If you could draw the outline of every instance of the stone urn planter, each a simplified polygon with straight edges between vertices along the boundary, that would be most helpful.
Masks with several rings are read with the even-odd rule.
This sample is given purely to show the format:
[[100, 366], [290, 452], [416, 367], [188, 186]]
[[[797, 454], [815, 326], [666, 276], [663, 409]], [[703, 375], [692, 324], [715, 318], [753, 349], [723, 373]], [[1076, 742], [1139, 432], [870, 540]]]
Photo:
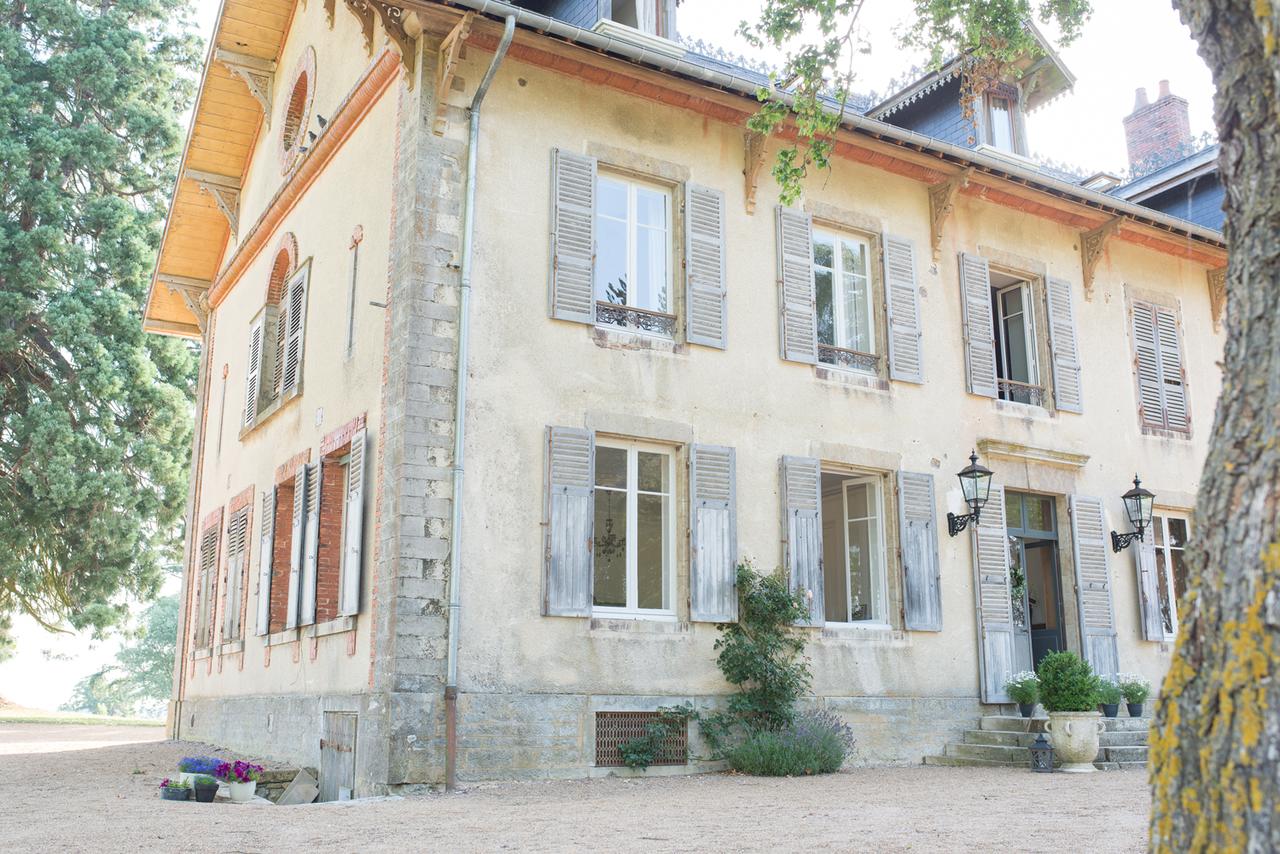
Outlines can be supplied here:
[[1084, 712], [1050, 712], [1045, 728], [1050, 735], [1055, 754], [1062, 762], [1061, 770], [1065, 772], [1090, 773], [1096, 770], [1093, 764], [1099, 750], [1099, 737], [1105, 726], [1097, 711]]

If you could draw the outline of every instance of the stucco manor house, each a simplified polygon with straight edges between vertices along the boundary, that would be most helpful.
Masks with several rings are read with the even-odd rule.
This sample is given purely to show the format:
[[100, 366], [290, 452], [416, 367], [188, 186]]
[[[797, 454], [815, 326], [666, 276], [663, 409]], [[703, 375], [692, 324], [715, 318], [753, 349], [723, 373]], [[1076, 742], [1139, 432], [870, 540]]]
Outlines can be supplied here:
[[[801, 203], [781, 207], [768, 169], [780, 142], [747, 131], [762, 74], [677, 40], [675, 0], [305, 0], [223, 0], [145, 315], [147, 330], [202, 341], [182, 615], [170, 734], [320, 768], [325, 797], [361, 796], [457, 780], [604, 775], [621, 763], [617, 747], [663, 704], [716, 705], [730, 690], [713, 663], [717, 624], [735, 619], [734, 564], [783, 569], [811, 598], [812, 703], [840, 714], [856, 729], [859, 763], [917, 763], [1007, 701], [1004, 680], [1054, 648], [1080, 651], [1101, 671], [1163, 676], [1178, 626], [1182, 560], [1219, 382], [1225, 253], [1212, 157], [1180, 154], [1138, 180], [1070, 176], [1031, 159], [1024, 116], [1070, 90], [1073, 77], [1047, 43], [964, 117], [954, 63], [845, 112], [830, 173], [808, 182]], [[1164, 89], [1154, 102], [1141, 93], [1125, 127], [1135, 163], [1188, 142], [1186, 102]], [[946, 515], [967, 513], [956, 476], [974, 448], [995, 479], [978, 527], [949, 537]], [[1137, 471], [1156, 496], [1155, 527], [1142, 544], [1113, 553], [1108, 532], [1130, 530], [1120, 499]], [[706, 770], [695, 725], [651, 773]]]

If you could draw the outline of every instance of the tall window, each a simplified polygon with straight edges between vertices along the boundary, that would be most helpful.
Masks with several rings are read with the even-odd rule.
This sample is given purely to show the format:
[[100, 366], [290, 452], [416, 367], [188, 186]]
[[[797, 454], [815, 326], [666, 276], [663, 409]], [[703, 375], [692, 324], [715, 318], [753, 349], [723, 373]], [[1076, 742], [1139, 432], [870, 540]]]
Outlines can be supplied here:
[[988, 143], [994, 147], [1004, 151], [1016, 152], [1013, 103], [1010, 98], [996, 95], [987, 95], [987, 102]]
[[877, 365], [874, 315], [870, 269], [870, 244], [865, 239], [815, 230], [813, 235], [814, 269], [819, 357], [822, 362], [874, 372]]
[[1187, 580], [1186, 575], [1185, 551], [1189, 530], [1188, 519], [1166, 515], [1155, 515], [1152, 524], [1154, 538], [1159, 602], [1164, 633], [1171, 638], [1175, 633], [1178, 623], [1176, 608], [1177, 601], [1185, 593]]
[[671, 298], [672, 259], [671, 192], [663, 187], [607, 175], [599, 175], [597, 187], [597, 255], [595, 269], [595, 290], [598, 320], [603, 323], [670, 335], [674, 328]]
[[883, 518], [883, 502], [880, 478], [872, 476], [852, 477], [840, 474], [822, 473], [822, 504], [824, 595], [826, 621], [840, 623], [886, 623], [888, 619]]
[[1032, 289], [1029, 283], [993, 271], [991, 276], [994, 329], [997, 356], [996, 363], [1000, 399], [1043, 406], [1043, 392], [1040, 384], [1037, 364], [1036, 327]]
[[673, 614], [674, 513], [672, 504], [674, 473], [673, 454], [661, 447], [630, 443], [596, 444], [596, 456], [593, 608], [599, 613], [626, 616]]

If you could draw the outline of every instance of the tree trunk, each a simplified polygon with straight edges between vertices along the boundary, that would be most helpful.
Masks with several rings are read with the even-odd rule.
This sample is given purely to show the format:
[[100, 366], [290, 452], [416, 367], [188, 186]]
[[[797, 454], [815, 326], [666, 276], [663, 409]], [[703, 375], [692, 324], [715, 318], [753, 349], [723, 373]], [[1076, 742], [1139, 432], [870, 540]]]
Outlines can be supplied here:
[[1280, 851], [1280, 666], [1280, 276], [1280, 0], [1174, 0], [1214, 75], [1221, 175], [1226, 188], [1226, 237], [1230, 252], [1223, 387], [1200, 489], [1189, 571], [1189, 592], [1182, 604], [1180, 638], [1164, 685], [1151, 738], [1152, 805], [1151, 851]]

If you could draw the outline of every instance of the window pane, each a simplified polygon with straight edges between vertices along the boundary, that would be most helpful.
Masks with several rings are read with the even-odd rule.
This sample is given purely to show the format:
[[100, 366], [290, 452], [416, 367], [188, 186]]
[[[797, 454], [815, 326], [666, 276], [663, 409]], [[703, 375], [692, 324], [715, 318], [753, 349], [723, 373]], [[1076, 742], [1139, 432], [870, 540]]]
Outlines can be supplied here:
[[595, 535], [593, 540], [594, 568], [593, 603], [598, 606], [626, 607], [626, 562], [627, 538], [626, 515], [626, 492], [597, 489], [595, 493]]
[[1168, 521], [1169, 535], [1169, 547], [1179, 549], [1185, 548], [1187, 540], [1187, 524], [1185, 519], [1170, 518]]
[[1021, 496], [1015, 493], [1006, 493], [1005, 500], [1005, 506], [1006, 524], [1007, 528], [1018, 529], [1022, 529], [1022, 501]]
[[637, 497], [637, 569], [638, 607], [644, 609], [660, 609], [666, 607], [664, 583], [666, 556], [666, 518], [668, 498], [664, 496], [642, 494]]
[[636, 282], [635, 292], [632, 296], [631, 306], [655, 311], [669, 312], [667, 288], [667, 231], [641, 226], [637, 231]]
[[878, 521], [878, 492], [873, 485], [866, 482], [848, 485], [845, 490], [847, 513], [847, 560], [850, 596], [850, 621], [863, 621], [883, 618], [878, 600], [882, 560]]
[[1014, 151], [1013, 139], [1012, 112], [1009, 100], [1004, 98], [990, 98], [990, 104], [989, 115], [991, 127], [991, 143], [994, 147], [1008, 151]]
[[866, 259], [867, 255], [867, 248], [865, 243], [855, 240], [841, 240], [842, 256], [842, 269], [844, 273], [866, 277], [867, 273]]
[[1026, 324], [1026, 316], [1023, 310], [1021, 288], [1016, 288], [1002, 293], [1003, 328], [1007, 374], [1007, 379], [1030, 384], [1030, 356], [1027, 345], [1028, 339]]
[[1164, 535], [1165, 521], [1163, 517], [1156, 515], [1153, 516], [1152, 527], [1154, 530], [1155, 539], [1154, 541], [1156, 546], [1162, 546], [1164, 543]]
[[815, 268], [815, 282], [817, 325], [817, 334], [819, 342], [830, 345], [835, 345], [835, 326], [834, 305], [832, 295], [832, 282], [833, 276], [830, 271]]
[[627, 452], [623, 449], [597, 445], [596, 449], [595, 470], [595, 484], [599, 486], [625, 489], [627, 485]]
[[638, 471], [639, 489], [643, 491], [668, 493], [667, 473], [668, 469], [667, 462], [668, 458], [665, 454], [641, 451], [638, 454]]
[[826, 235], [815, 234], [813, 238], [814, 256], [814, 265], [829, 269], [834, 268], [834, 251], [832, 238]]
[[1023, 564], [1021, 547], [1019, 538], [1010, 536], [1008, 540], [1010, 567], [1010, 587], [1013, 621], [1014, 625], [1019, 628], [1028, 628], [1028, 616], [1026, 610], [1028, 592], [1027, 587], [1026, 568]]
[[1184, 553], [1179, 550], [1175, 550], [1170, 553], [1175, 598], [1180, 599], [1185, 593], [1187, 589], [1187, 569]]
[[1162, 549], [1157, 549], [1156, 553], [1158, 596], [1162, 622], [1164, 632], [1168, 634], [1173, 632], [1173, 622], [1174, 606], [1168, 584], [1169, 575], [1166, 560], [1166, 551]]
[[666, 194], [661, 191], [643, 187], [637, 187], [636, 192], [637, 221], [639, 225], [655, 227], [665, 231], [667, 227], [666, 218]]
[[844, 327], [844, 347], [865, 352], [874, 352], [874, 346], [871, 334], [869, 296], [867, 290], [867, 278], [858, 276], [844, 275], [843, 280], [845, 322]]
[[597, 300], [618, 304], [625, 305], [627, 297], [627, 227], [625, 222], [601, 217], [597, 217], [597, 252], [595, 276]]
[[1052, 630], [1058, 628], [1058, 609], [1057, 594], [1054, 578], [1053, 544], [1029, 546], [1025, 548], [1028, 602], [1030, 607], [1030, 627], [1034, 630]]
[[1025, 501], [1026, 519], [1023, 526], [1027, 529], [1041, 531], [1054, 531], [1053, 509], [1054, 503], [1052, 499], [1038, 496], [1026, 496]]
[[608, 217], [619, 220], [627, 220], [627, 185], [618, 180], [599, 176], [597, 186], [597, 209], [601, 217]]

